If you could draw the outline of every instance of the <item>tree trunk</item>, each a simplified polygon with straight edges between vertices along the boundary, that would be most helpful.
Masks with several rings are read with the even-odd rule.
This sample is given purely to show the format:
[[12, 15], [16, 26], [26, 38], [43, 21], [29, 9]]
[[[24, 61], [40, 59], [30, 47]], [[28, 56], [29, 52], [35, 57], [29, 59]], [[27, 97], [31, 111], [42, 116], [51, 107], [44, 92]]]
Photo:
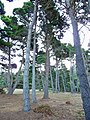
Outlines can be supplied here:
[[44, 77], [44, 76], [41, 69], [41, 63], [40, 65], [40, 75], [42, 84], [43, 92], [44, 90], [44, 85], [45, 87], [44, 83], [44, 79], [43, 81]]
[[81, 95], [83, 103], [83, 107], [85, 112], [85, 116], [86, 120], [90, 120], [90, 90], [88, 81], [86, 72], [83, 59], [81, 48], [80, 42], [80, 38], [79, 35], [77, 22], [74, 15], [75, 15], [74, 13], [74, 9], [71, 7], [70, 2], [69, 0], [66, 0], [67, 5], [69, 9], [69, 17], [70, 15], [73, 31], [74, 45], [76, 52], [76, 60], [77, 70], [77, 74], [79, 78], [80, 82], [80, 87]]
[[62, 58], [61, 61], [62, 74], [61, 76], [63, 85], [63, 92], [66, 92], [66, 87], [65, 83], [66, 79], [66, 72], [63, 67]]
[[73, 62], [71, 56], [70, 59], [70, 83], [71, 89], [71, 93], [75, 93], [76, 92], [75, 87], [74, 78], [73, 75], [74, 77], [73, 68], [74, 70], [73, 66]]
[[88, 55], [85, 55], [84, 51], [83, 53], [83, 57], [85, 66], [87, 71], [87, 74], [89, 85], [90, 88], [90, 74], [89, 69], [90, 71], [90, 66], [89, 61], [90, 63], [90, 57], [89, 52], [90, 54], [90, 49], [88, 49]]
[[33, 55], [33, 59], [32, 72], [32, 102], [35, 103], [37, 102], [36, 95], [35, 81], [35, 59], [36, 55], [35, 57], [36, 49], [36, 23], [35, 25], [35, 29], [34, 38], [34, 42]]
[[73, 93], [73, 89], [72, 78], [72, 72], [71, 67], [72, 69], [72, 64], [71, 59], [72, 61], [71, 54], [69, 52], [70, 62], [70, 83], [71, 93]]
[[60, 90], [59, 82], [59, 78], [58, 67], [58, 61], [56, 56], [56, 92], [57, 94]]
[[50, 77], [51, 81], [52, 91], [54, 94], [54, 85], [52, 75], [51, 65], [50, 67]]
[[22, 49], [22, 54], [23, 52], [22, 58], [21, 65], [16, 75], [16, 80], [14, 84], [13, 85], [13, 81], [11, 82], [11, 86], [9, 90], [9, 95], [12, 95], [16, 88], [19, 82], [19, 77], [23, 63], [24, 63], [24, 49]]
[[77, 77], [76, 86], [76, 91], [78, 94], [79, 90], [79, 81]]
[[49, 64], [50, 66], [49, 61], [50, 61], [49, 58], [49, 43], [47, 35], [46, 36], [46, 70], [45, 68], [46, 76], [44, 88], [44, 97], [42, 98], [47, 99], [48, 99], [48, 83], [49, 71]]
[[[11, 82], [10, 72], [11, 64], [11, 60], [10, 55], [11, 51], [9, 46], [8, 51], [8, 62], [9, 60], [8, 67], [8, 74], [7, 78], [8, 88], [8, 95], [11, 95], [11, 87], [12, 89]], [[8, 41], [9, 43], [9, 39], [8, 37]]]
[[59, 70], [58, 72], [58, 92], [60, 92], [60, 87], [59, 76]]
[[28, 81], [29, 77], [29, 69], [30, 55], [30, 46], [31, 42], [32, 30], [36, 20], [37, 4], [37, 1], [39, 0], [35, 0], [34, 12], [32, 21], [33, 22], [29, 23], [28, 36], [27, 41], [26, 54], [25, 64], [24, 73], [23, 86], [23, 90], [24, 104], [24, 111], [27, 111], [25, 112], [30, 111], [30, 100], [29, 87], [29, 79]]

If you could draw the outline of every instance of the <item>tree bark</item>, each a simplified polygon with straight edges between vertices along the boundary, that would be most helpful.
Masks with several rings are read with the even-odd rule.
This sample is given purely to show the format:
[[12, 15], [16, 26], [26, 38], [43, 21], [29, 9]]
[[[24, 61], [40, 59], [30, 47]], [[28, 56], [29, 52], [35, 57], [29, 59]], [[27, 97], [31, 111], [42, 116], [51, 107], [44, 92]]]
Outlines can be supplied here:
[[51, 81], [52, 91], [54, 94], [54, 84], [52, 74], [51, 65], [50, 67], [50, 77]]
[[12, 95], [16, 88], [19, 82], [19, 77], [23, 63], [24, 63], [24, 50], [22, 49], [23, 54], [22, 57], [21, 65], [16, 75], [16, 80], [14, 84], [13, 85], [13, 81], [11, 82], [11, 86], [8, 92], [10, 96], [11, 95]]
[[74, 77], [72, 76], [74, 75], [73, 70], [74, 70], [73, 65], [74, 65], [72, 59], [74, 59], [70, 57], [70, 83], [71, 89], [71, 93], [75, 93], [76, 92], [75, 89]]
[[90, 120], [90, 90], [87, 76], [86, 71], [84, 64], [82, 53], [81, 49], [80, 40], [78, 29], [78, 26], [77, 21], [76, 21], [74, 12], [75, 12], [73, 8], [72, 8], [70, 4], [70, 0], [66, 0], [67, 5], [69, 9], [69, 17], [70, 15], [73, 31], [74, 45], [76, 52], [76, 60], [77, 70], [77, 74], [79, 78], [80, 82], [80, 85], [81, 95], [83, 103], [83, 107], [85, 112], [85, 116], [86, 120]]
[[62, 74], [61, 76], [62, 80], [63, 88], [63, 92], [66, 92], [66, 84], [65, 86], [66, 78], [66, 72], [63, 67], [62, 59], [61, 58], [61, 62]]
[[23, 90], [24, 104], [24, 110], [25, 112], [30, 111], [30, 100], [29, 87], [29, 79], [28, 81], [29, 77], [29, 67], [30, 57], [29, 59], [30, 55], [30, 46], [31, 42], [32, 30], [35, 23], [36, 17], [37, 8], [37, 4], [38, 0], [35, 0], [34, 11], [33, 18], [31, 23], [29, 23], [28, 36], [27, 41], [26, 54], [25, 65], [24, 72], [23, 85]]
[[57, 94], [60, 90], [59, 82], [59, 78], [58, 67], [58, 60], [56, 56], [56, 92]]
[[32, 102], [35, 103], [37, 102], [36, 96], [36, 92], [35, 81], [35, 59], [36, 55], [35, 57], [36, 49], [36, 23], [35, 25], [35, 29], [34, 38], [34, 42], [33, 55], [33, 59], [32, 72]]
[[[50, 66], [49, 61], [50, 61], [49, 58], [49, 43], [47, 35], [46, 36], [46, 70], [45, 68], [46, 76], [44, 88], [44, 97], [42, 98], [47, 99], [48, 99], [48, 83], [49, 71], [49, 64]], [[47, 34], [47, 33], [46, 32], [46, 34]]]
[[44, 85], [45, 87], [44, 83], [44, 79], [43, 81], [44, 77], [44, 76], [41, 69], [41, 63], [40, 66], [40, 75], [42, 84], [42, 88], [44, 92]]
[[[11, 95], [11, 87], [12, 89], [11, 82], [10, 72], [11, 64], [10, 52], [11, 54], [10, 46], [8, 49], [8, 62], [9, 60], [8, 67], [8, 74], [7, 78], [8, 86], [8, 95]], [[9, 39], [8, 37], [8, 41], [9, 43]]]

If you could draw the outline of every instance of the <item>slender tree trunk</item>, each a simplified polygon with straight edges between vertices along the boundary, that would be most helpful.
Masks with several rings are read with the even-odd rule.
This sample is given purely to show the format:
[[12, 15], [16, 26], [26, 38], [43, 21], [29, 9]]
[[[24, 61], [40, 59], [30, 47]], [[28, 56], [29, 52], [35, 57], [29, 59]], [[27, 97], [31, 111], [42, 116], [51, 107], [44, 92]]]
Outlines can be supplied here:
[[[46, 36], [46, 70], [45, 68], [46, 76], [44, 88], [44, 97], [42, 98], [47, 99], [48, 99], [48, 83], [49, 71], [49, 64], [50, 66], [49, 61], [50, 61], [49, 58], [49, 43], [47, 35]], [[47, 33], [46, 32], [46, 34], [47, 34]]]
[[56, 93], [58, 93], [58, 71], [57, 60], [56, 61]]
[[83, 55], [84, 63], [86, 68], [87, 74], [89, 85], [90, 88], [90, 75], [89, 71], [90, 67], [90, 55], [89, 57], [90, 50], [88, 48], [88, 52], [89, 52], [87, 57], [83, 51]]
[[36, 95], [35, 81], [35, 59], [36, 55], [35, 57], [36, 49], [36, 23], [35, 25], [35, 29], [34, 38], [34, 42], [33, 55], [33, 60], [32, 73], [32, 102], [35, 103], [37, 102]]
[[[8, 49], [8, 62], [9, 60], [8, 69], [8, 77], [7, 75], [8, 79], [7, 78], [8, 82], [8, 95], [11, 95], [11, 87], [12, 89], [11, 82], [10, 72], [11, 64], [10, 52], [11, 54], [10, 46]], [[8, 37], [8, 41], [9, 43], [9, 39]]]
[[74, 94], [76, 92], [75, 88], [74, 75], [74, 66], [71, 67], [71, 71], [72, 77], [71, 76], [72, 81], [73, 91]]
[[63, 88], [63, 92], [66, 92], [65, 84], [64, 79], [64, 75], [63, 74], [61, 75], [62, 79]]
[[79, 81], [77, 77], [76, 86], [76, 90], [78, 94], [79, 91]]
[[60, 87], [59, 84], [59, 79], [58, 66], [58, 61], [56, 56], [56, 93], [58, 93], [60, 88], [58, 87]]
[[85, 112], [85, 116], [86, 120], [90, 120], [90, 90], [87, 76], [86, 71], [84, 64], [82, 53], [81, 49], [80, 40], [78, 29], [77, 21], [76, 21], [74, 12], [75, 12], [73, 8], [72, 8], [70, 4], [70, 0], [66, 0], [67, 5], [69, 9], [69, 17], [70, 15], [73, 31], [74, 45], [76, 52], [76, 60], [77, 70], [77, 74], [79, 78], [80, 82], [80, 87], [81, 95], [83, 103], [83, 107]]
[[42, 73], [41, 67], [41, 63], [40, 65], [40, 73], [42, 84], [43, 92], [44, 90], [44, 85], [45, 87], [44, 83], [44, 79], [43, 81], [44, 77]]
[[[19, 76], [21, 71], [22, 65], [24, 62], [24, 50], [22, 48], [23, 56], [22, 54], [23, 57], [22, 58], [21, 65], [16, 75], [16, 80], [14, 84], [13, 85], [13, 80], [11, 83], [11, 87], [9, 93], [11, 95], [12, 95], [16, 88], [19, 82]], [[12, 80], [12, 79], [11, 78], [11, 80]]]
[[71, 89], [71, 93], [75, 93], [76, 92], [75, 87], [74, 79], [74, 75], [73, 70], [74, 70], [73, 65], [72, 58], [70, 58], [70, 83]]
[[30, 47], [32, 34], [32, 30], [36, 20], [37, 6], [37, 1], [39, 0], [35, 0], [34, 11], [33, 18], [31, 23], [29, 23], [28, 36], [27, 41], [26, 54], [25, 64], [24, 73], [23, 86], [23, 90], [24, 104], [24, 111], [27, 111], [25, 112], [30, 111], [30, 100], [29, 87], [29, 79], [28, 81], [29, 77], [29, 69], [30, 55]]
[[60, 87], [59, 76], [59, 70], [58, 72], [58, 92], [60, 92]]
[[63, 65], [62, 60], [61, 58], [61, 63], [62, 73], [61, 77], [62, 77], [63, 89], [65, 93], [66, 91], [66, 87], [65, 83], [66, 79], [66, 74], [64, 68], [63, 70]]
[[65, 82], [64, 71], [61, 77], [62, 77], [63, 88], [63, 92], [66, 92]]
[[37, 87], [39, 90], [40, 92], [41, 90], [41, 81], [40, 77], [41, 77], [39, 72], [37, 70], [36, 78], [37, 76]]
[[43, 91], [44, 91], [45, 85], [44, 80], [45, 82], [45, 79], [43, 75], [42, 74], [41, 78]]
[[[70, 56], [72, 55], [69, 55], [70, 59], [70, 83], [71, 93], [73, 93], [73, 89], [72, 78], [72, 61], [71, 63], [72, 58]], [[69, 52], [69, 54], [70, 54], [70, 53]]]
[[52, 91], [54, 94], [54, 84], [52, 74], [51, 65], [50, 67], [50, 77], [51, 81]]

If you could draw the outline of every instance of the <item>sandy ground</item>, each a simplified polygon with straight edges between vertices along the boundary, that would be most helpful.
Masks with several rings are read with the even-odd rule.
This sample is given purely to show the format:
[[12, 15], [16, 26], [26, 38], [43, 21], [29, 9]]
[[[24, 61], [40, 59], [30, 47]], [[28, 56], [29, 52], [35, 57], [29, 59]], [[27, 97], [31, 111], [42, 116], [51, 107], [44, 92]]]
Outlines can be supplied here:
[[[28, 112], [24, 112], [23, 109], [23, 98], [22, 91], [19, 91], [18, 94], [14, 93], [14, 95], [8, 96], [10, 95], [0, 94], [0, 120], [84, 120], [84, 114], [82, 106], [82, 102], [80, 96], [80, 94], [62, 93], [49, 93], [49, 99], [46, 100], [41, 98], [43, 98], [43, 93], [41, 92], [37, 92], [37, 103], [32, 104], [32, 99], [31, 102], [31, 110]], [[30, 97], [31, 99], [31, 94]]]

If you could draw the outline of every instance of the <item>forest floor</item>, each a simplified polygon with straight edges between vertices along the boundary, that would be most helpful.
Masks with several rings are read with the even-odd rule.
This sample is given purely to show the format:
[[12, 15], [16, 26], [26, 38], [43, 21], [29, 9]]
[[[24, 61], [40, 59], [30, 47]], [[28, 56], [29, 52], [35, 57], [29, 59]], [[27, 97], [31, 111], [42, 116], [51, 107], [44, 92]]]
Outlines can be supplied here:
[[[9, 96], [11, 95], [0, 94], [0, 120], [84, 120], [84, 114], [82, 106], [82, 102], [80, 96], [80, 94], [62, 93], [49, 93], [49, 99], [45, 100], [44, 98], [43, 100], [43, 92], [37, 92], [37, 103], [32, 104], [32, 99], [31, 102], [31, 111], [29, 112], [24, 112], [23, 109], [23, 95], [21, 94], [16, 94]], [[31, 95], [30, 96], [31, 98]]]

